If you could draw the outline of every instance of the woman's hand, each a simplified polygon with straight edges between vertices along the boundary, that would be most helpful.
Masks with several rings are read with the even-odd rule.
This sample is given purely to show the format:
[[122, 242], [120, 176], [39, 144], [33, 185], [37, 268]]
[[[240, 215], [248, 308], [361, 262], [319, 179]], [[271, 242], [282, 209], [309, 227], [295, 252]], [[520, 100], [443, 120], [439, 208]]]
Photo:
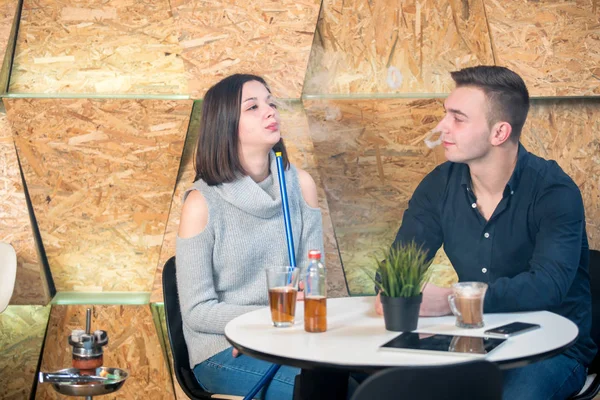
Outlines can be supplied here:
[[298, 287], [297, 297], [296, 300], [299, 301], [303, 301], [304, 299], [304, 284], [303, 282], [299, 282]]

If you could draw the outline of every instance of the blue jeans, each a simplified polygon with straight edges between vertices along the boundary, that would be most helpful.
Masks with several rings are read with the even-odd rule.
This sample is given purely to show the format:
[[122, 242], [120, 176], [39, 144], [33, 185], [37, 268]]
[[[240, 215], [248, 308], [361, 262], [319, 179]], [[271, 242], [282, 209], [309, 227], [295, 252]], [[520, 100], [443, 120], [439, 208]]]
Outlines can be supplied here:
[[[245, 396], [255, 385], [273, 364], [247, 356], [242, 354], [235, 359], [232, 355], [232, 348], [231, 347], [218, 353], [201, 363], [196, 365], [193, 370], [195, 377], [202, 387], [209, 392], [232, 395]], [[299, 369], [282, 365], [273, 378], [254, 398], [264, 400], [292, 400], [295, 376], [300, 373]]]
[[566, 399], [580, 391], [585, 382], [587, 374], [586, 368], [579, 361], [562, 354], [549, 359], [531, 364], [521, 368], [507, 370], [503, 371], [503, 399], [509, 400], [551, 400], [559, 400]]

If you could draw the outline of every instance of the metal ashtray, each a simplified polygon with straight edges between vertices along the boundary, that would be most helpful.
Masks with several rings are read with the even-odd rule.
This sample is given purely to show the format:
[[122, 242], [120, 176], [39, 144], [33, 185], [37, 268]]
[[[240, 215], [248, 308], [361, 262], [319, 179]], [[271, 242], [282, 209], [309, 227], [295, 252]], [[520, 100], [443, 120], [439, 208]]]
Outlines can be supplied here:
[[[55, 374], [68, 374], [73, 375], [72, 381], [54, 382], [49, 381], [55, 390], [61, 394], [69, 396], [95, 396], [109, 394], [114, 392], [120, 389], [128, 377], [128, 372], [124, 369], [104, 367], [97, 367], [95, 375], [100, 376], [108, 374], [108, 379], [98, 382], [85, 382], [85, 375], [79, 375], [79, 369], [72, 368], [56, 371]], [[78, 381], [78, 376], [83, 377]]]

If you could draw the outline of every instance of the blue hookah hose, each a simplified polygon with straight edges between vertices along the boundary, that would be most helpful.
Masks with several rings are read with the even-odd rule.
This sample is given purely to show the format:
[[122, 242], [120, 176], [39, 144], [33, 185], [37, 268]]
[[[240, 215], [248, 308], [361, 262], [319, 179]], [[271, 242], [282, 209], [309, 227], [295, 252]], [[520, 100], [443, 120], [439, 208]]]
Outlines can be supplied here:
[[[291, 266], [295, 269], [296, 265], [293, 236], [289, 208], [282, 156], [282, 152], [276, 152], [276, 160], [281, 198], [284, 217], [286, 237], [289, 261]], [[269, 382], [270, 382], [281, 366], [277, 364], [273, 364], [251, 390], [242, 400], [252, 400], [255, 395]]]
[[295, 268], [296, 264], [293, 235], [289, 207], [286, 184], [285, 179], [283, 161], [281, 152], [276, 152], [276, 161], [278, 173], [279, 184], [282, 203], [282, 207], [284, 216], [285, 227], [287, 246], [290, 265]]

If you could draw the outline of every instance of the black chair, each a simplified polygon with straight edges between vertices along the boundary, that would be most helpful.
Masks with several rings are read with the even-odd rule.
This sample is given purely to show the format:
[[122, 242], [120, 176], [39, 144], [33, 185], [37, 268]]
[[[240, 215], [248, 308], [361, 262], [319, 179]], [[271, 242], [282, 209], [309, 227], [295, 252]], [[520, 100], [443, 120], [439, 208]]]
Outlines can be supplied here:
[[479, 399], [502, 400], [502, 374], [497, 365], [483, 360], [477, 360], [470, 362], [438, 366], [427, 366], [388, 368], [371, 376], [360, 385], [352, 397], [352, 400], [389, 400], [406, 399], [437, 400], [441, 399], [450, 400]]
[[176, 281], [176, 270], [175, 257], [171, 257], [164, 266], [162, 278], [163, 294], [166, 322], [169, 340], [172, 352], [175, 376], [184, 393], [193, 400], [216, 399], [242, 399], [242, 397], [213, 394], [206, 391], [199, 385], [189, 364], [188, 348], [183, 335], [182, 320]]
[[[589, 267], [592, 304], [592, 325], [591, 334], [592, 338], [600, 350], [600, 250], [590, 250], [590, 260]], [[588, 369], [588, 376], [585, 384], [582, 390], [575, 396], [570, 399], [575, 400], [592, 400], [600, 391], [600, 351], [596, 355]]]

